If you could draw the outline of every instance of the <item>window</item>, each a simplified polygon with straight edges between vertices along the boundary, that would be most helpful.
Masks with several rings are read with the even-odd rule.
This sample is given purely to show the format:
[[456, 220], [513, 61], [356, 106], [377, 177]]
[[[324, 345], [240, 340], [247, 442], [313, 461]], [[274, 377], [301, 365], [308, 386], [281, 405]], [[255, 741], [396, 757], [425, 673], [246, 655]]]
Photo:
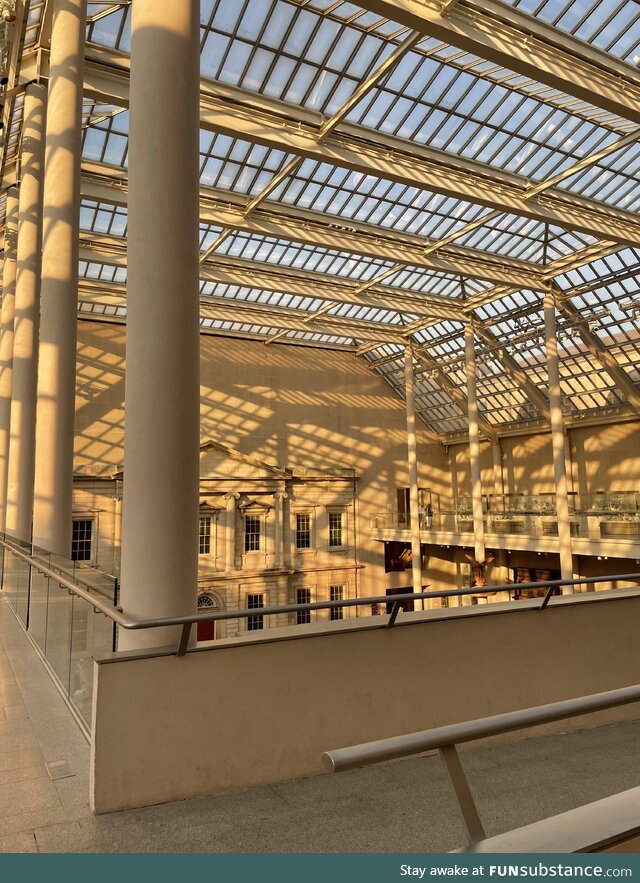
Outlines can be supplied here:
[[329, 512], [329, 547], [341, 547], [343, 544], [343, 513]]
[[211, 550], [211, 516], [207, 515], [208, 516], [201, 516], [199, 520], [199, 554], [210, 554]]
[[[264, 620], [263, 615], [256, 614], [248, 617], [247, 620], [247, 631], [260, 630], [264, 628]], [[260, 593], [261, 594], [249, 594], [247, 597], [247, 609], [258, 609], [264, 607], [264, 594]]]
[[[330, 585], [330, 601], [340, 601], [344, 599], [344, 585]], [[336, 607], [334, 608], [330, 608], [330, 620], [342, 620], [344, 617], [344, 612], [342, 607]]]
[[245, 515], [245, 541], [244, 545], [245, 551], [255, 551], [260, 549], [260, 536], [261, 530], [260, 517], [253, 515]]
[[73, 519], [72, 526], [72, 536], [71, 559], [74, 561], [91, 561], [92, 557], [92, 549], [93, 519]]
[[311, 548], [311, 517], [309, 513], [296, 514], [296, 548], [301, 549]]
[[[310, 589], [296, 589], [296, 604], [306, 604], [311, 602], [311, 594]], [[298, 610], [296, 613], [296, 620], [297, 624], [311, 623], [311, 610]]]

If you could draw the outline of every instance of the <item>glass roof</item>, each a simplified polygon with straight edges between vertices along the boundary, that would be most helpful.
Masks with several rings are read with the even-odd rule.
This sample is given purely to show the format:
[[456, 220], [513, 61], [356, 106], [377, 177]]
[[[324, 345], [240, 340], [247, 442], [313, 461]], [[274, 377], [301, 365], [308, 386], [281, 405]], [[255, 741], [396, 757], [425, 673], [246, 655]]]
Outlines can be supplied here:
[[[226, 105], [237, 108], [237, 126], [208, 113], [200, 133], [201, 226], [201, 324], [204, 332], [251, 337], [271, 343], [347, 348], [365, 358], [402, 397], [404, 343], [415, 345], [418, 413], [442, 436], [466, 431], [463, 330], [469, 320], [476, 322], [479, 406], [484, 425], [499, 431], [545, 418], [539, 405], [547, 386], [542, 300], [547, 285], [555, 285], [563, 408], [569, 419], [607, 414], [610, 408], [629, 408], [629, 390], [640, 381], [640, 121], [579, 78], [549, 81], [543, 71], [522, 73], [514, 55], [497, 62], [479, 28], [464, 47], [443, 40], [449, 18], [464, 13], [452, 2], [439, 17], [445, 28], [431, 34], [428, 17], [419, 31], [409, 29], [397, 0], [398, 21], [346, 0], [201, 0], [201, 75], [210, 95], [225, 89]], [[126, 190], [115, 188], [109, 202], [91, 186], [96, 177], [126, 179], [129, 112], [114, 101], [83, 101], [83, 195], [81, 207], [80, 313], [126, 320]], [[534, 63], [540, 43], [577, 58], [586, 44], [598, 52], [598, 66], [614, 92], [640, 87], [640, 6], [636, 0], [493, 0], [491, 10], [516, 28]], [[89, 2], [86, 40], [94, 65], [100, 65], [100, 50], [130, 53], [130, 2]], [[16, 164], [24, 103], [20, 89], [6, 101], [2, 161], [6, 172]], [[30, 0], [22, 27], [25, 52], [32, 52], [46, 36], [45, 0]], [[286, 103], [291, 126], [315, 133], [312, 148], [298, 153], [274, 111]], [[267, 133], [258, 145], [243, 122], [242, 109], [259, 107]], [[602, 350], [614, 357], [622, 374], [605, 370]], [[424, 0], [425, 8], [441, 11], [440, 0]], [[477, 2], [474, 17], [490, 16]]]

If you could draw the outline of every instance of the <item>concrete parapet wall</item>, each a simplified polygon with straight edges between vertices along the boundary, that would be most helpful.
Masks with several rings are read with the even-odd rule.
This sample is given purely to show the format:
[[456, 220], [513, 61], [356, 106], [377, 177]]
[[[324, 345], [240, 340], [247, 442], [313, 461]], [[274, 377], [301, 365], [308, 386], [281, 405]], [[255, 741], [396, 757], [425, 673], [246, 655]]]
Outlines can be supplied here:
[[[640, 592], [554, 599], [544, 612], [533, 602], [400, 615], [406, 621], [389, 630], [380, 627], [382, 618], [310, 625], [307, 638], [299, 628], [266, 630], [253, 642], [239, 639], [225, 640], [180, 658], [173, 655], [138, 656], [116, 654], [96, 663], [92, 773], [93, 804], [97, 813], [118, 810], [319, 774], [324, 750], [618, 688], [640, 682], [640, 656], [637, 651], [637, 624], [640, 613]], [[610, 721], [640, 717], [640, 708], [636, 705], [545, 726], [544, 730], [560, 732]], [[354, 621], [363, 626], [353, 632]]]

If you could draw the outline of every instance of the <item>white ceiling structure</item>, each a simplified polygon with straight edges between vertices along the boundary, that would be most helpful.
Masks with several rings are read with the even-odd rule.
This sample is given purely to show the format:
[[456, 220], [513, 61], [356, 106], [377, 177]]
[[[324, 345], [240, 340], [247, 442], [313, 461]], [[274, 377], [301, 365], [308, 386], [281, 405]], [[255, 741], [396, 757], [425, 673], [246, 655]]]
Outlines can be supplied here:
[[[339, 0], [202, 0], [200, 177], [201, 323], [204, 332], [254, 338], [269, 346], [291, 344], [353, 350], [403, 395], [403, 345], [413, 344], [418, 362], [416, 389], [419, 414], [445, 443], [467, 433], [463, 328], [472, 318], [477, 331], [479, 405], [486, 436], [536, 430], [548, 426], [542, 298], [551, 284], [556, 294], [563, 407], [568, 423], [627, 419], [640, 413], [640, 32], [640, 3], [631, 0], [368, 0], [362, 6]], [[85, 67], [79, 315], [122, 322], [126, 320], [126, 283], [129, 3], [89, 2]], [[47, 76], [51, 2], [18, 0], [15, 23], [4, 47], [8, 64], [2, 151], [3, 189], [16, 180], [24, 83]]]

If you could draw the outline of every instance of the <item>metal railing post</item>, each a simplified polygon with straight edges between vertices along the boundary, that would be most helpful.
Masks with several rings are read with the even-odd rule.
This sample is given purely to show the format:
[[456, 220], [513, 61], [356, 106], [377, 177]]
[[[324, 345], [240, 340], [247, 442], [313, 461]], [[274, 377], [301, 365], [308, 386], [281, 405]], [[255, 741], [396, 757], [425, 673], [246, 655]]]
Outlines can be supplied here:
[[188, 647], [192, 624], [192, 622], [183, 623], [180, 640], [176, 653], [176, 656], [185, 656]]
[[396, 600], [393, 604], [391, 614], [386, 626], [387, 630], [388, 629], [392, 628], [395, 623], [397, 617], [402, 605], [402, 603]]
[[446, 769], [469, 837], [472, 842], [476, 842], [485, 838], [485, 832], [455, 745], [451, 744], [438, 749], [440, 757]]

